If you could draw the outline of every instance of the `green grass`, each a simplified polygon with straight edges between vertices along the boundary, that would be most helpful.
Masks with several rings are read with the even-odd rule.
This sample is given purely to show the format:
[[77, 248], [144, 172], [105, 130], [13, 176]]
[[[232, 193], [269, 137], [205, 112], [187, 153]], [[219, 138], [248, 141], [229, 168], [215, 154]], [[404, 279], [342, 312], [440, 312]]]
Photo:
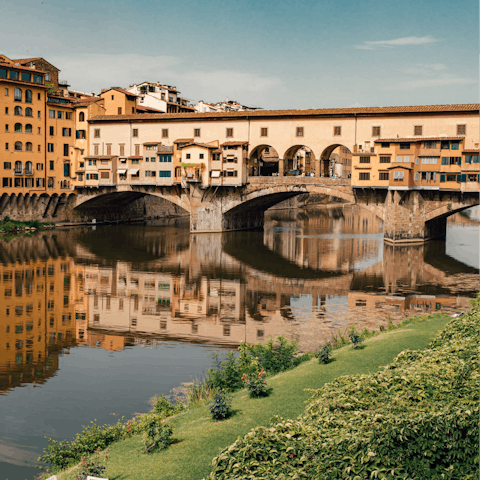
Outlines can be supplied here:
[[[211, 472], [211, 461], [221, 450], [234, 442], [238, 436], [243, 436], [253, 428], [260, 425], [268, 425], [273, 414], [292, 419], [303, 413], [310, 394], [304, 389], [317, 389], [336, 378], [343, 375], [374, 373], [381, 367], [388, 364], [404, 349], [423, 349], [443, 329], [450, 319], [442, 315], [434, 315], [421, 322], [413, 323], [402, 329], [388, 332], [364, 342], [365, 348], [354, 350], [350, 345], [333, 351], [332, 357], [334, 361], [325, 365], [319, 364], [317, 358], [303, 364], [296, 368], [267, 379], [268, 385], [272, 390], [269, 397], [256, 399], [249, 398], [245, 389], [234, 393], [232, 405], [234, 412], [232, 417], [221, 422], [213, 421], [206, 406], [187, 411], [171, 419], [174, 431], [173, 442], [167, 450], [150, 454], [144, 454], [140, 435], [110, 445], [106, 476], [109, 480], [184, 479], [200, 480]], [[75, 476], [75, 468], [56, 476], [62, 480], [73, 480]]]

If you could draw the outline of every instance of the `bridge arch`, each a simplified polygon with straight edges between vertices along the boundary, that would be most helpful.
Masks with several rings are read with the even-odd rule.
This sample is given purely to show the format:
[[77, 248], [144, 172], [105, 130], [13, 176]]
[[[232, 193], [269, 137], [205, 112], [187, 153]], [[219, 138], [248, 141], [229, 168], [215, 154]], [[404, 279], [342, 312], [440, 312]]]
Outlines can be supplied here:
[[283, 155], [284, 163], [284, 167], [285, 171], [294, 170], [299, 170], [304, 173], [313, 173], [315, 169], [315, 161], [316, 157], [313, 151], [310, 147], [301, 144], [297, 144], [288, 148]]
[[258, 145], [251, 150], [248, 162], [248, 176], [271, 176], [279, 173], [279, 158], [278, 151], [272, 146], [266, 143]]
[[[321, 175], [325, 177], [329, 177], [333, 174], [337, 176], [341, 175], [344, 178], [348, 178], [348, 174], [351, 173], [351, 161], [352, 149], [344, 144], [339, 143], [335, 143], [325, 147], [320, 156], [320, 167]], [[337, 156], [341, 159], [345, 159], [350, 165], [344, 165], [348, 168], [335, 169], [335, 164], [332, 160], [332, 155]], [[341, 149], [347, 150], [345, 152]]]

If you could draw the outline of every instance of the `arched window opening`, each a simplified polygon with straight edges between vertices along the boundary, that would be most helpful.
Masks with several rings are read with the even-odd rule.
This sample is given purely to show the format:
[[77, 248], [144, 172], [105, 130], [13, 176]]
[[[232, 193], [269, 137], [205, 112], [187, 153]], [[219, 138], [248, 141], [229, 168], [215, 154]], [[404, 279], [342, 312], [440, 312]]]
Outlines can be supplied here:
[[30, 175], [34, 174], [33, 173], [33, 169], [32, 162], [28, 161], [27, 160], [25, 167], [25, 174]]
[[54, 179], [50, 177], [48, 179], [48, 188], [53, 188], [54, 186]]
[[22, 174], [23, 172], [23, 165], [21, 161], [16, 161], [14, 167], [14, 173], [17, 174]]
[[26, 90], [25, 93], [25, 102], [28, 103], [32, 103], [32, 91], [30, 90]]
[[33, 133], [33, 128], [31, 124], [26, 124], [25, 127], [25, 133]]
[[21, 89], [17, 88], [15, 88], [14, 93], [14, 101], [22, 102], [22, 93]]
[[85, 116], [84, 112], [80, 112], [79, 115], [79, 121], [85, 121]]
[[22, 131], [22, 124], [18, 123], [16, 123], [14, 127], [14, 131], [17, 133], [21, 133]]
[[29, 107], [28, 106], [25, 110], [25, 116], [32, 117], [33, 117], [33, 110]]
[[27, 142], [25, 146], [26, 147], [25, 150], [26, 151], [32, 152], [33, 150], [33, 144], [31, 142]]
[[15, 151], [22, 151], [23, 149], [23, 147], [22, 142], [17, 141], [16, 143], [15, 141]]
[[22, 108], [20, 106], [16, 106], [14, 110], [14, 115], [21, 116], [22, 116]]

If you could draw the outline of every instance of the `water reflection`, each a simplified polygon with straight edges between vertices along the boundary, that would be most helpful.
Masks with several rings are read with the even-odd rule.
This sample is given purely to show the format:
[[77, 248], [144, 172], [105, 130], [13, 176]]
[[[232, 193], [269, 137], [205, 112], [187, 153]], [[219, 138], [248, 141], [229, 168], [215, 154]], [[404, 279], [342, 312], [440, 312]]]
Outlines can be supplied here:
[[118, 351], [129, 345], [152, 345], [167, 340], [233, 346], [243, 342], [262, 342], [281, 334], [299, 342], [302, 350], [310, 350], [342, 328], [354, 324], [361, 328], [377, 328], [390, 320], [397, 321], [407, 312], [463, 309], [478, 290], [478, 267], [460, 262], [445, 254], [445, 242], [431, 242], [424, 245], [395, 247], [383, 243], [380, 221], [367, 211], [346, 207], [309, 212], [275, 212], [267, 221], [265, 231], [190, 235], [187, 230], [175, 227], [129, 226], [90, 228], [42, 233], [32, 237], [2, 242], [0, 272], [0, 328], [3, 333], [0, 346], [0, 390], [4, 392], [23, 384], [42, 384], [59, 369], [59, 355], [67, 354], [74, 345], [82, 345]]

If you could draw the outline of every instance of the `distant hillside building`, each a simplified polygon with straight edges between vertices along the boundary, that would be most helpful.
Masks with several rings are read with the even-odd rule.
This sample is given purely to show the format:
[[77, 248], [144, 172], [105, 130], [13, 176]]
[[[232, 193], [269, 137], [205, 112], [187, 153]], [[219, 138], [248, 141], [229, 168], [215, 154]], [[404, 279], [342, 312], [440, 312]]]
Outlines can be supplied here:
[[202, 113], [220, 112], [231, 111], [250, 111], [259, 110], [262, 108], [256, 107], [249, 107], [241, 104], [233, 100], [229, 100], [228, 98], [224, 101], [215, 103], [215, 104], [210, 103], [199, 100], [198, 104], [194, 105], [195, 111]]
[[169, 113], [188, 113], [196, 111], [193, 107], [189, 106], [189, 101], [179, 96], [180, 93], [175, 86], [171, 86], [155, 82], [143, 82], [139, 84], [134, 84], [127, 89], [127, 91], [137, 96], [137, 105], [146, 109], [154, 109], [160, 112]]

